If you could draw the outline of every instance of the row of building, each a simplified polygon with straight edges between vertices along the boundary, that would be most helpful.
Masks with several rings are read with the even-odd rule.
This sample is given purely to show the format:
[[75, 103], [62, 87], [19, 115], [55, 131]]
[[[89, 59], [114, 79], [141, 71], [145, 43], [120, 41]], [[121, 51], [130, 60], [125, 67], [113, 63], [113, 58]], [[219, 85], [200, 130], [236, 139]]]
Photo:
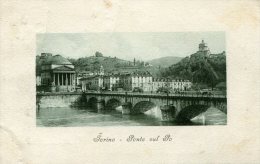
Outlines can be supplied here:
[[161, 79], [153, 78], [149, 72], [140, 72], [109, 74], [104, 74], [104, 68], [101, 66], [99, 71], [94, 73], [90, 72], [80, 73], [76, 74], [75, 70], [74, 65], [65, 58], [60, 55], [54, 55], [47, 53], [42, 53], [41, 56], [38, 56], [37, 65], [41, 65], [36, 69], [37, 89], [38, 91], [61, 92], [68, 92], [75, 91], [77, 86], [81, 86], [82, 91], [93, 90], [103, 90], [116, 91], [121, 90], [128, 91], [132, 91], [136, 89], [146, 92], [156, 92], [160, 88], [171, 88], [172, 90], [179, 91], [188, 90], [191, 86], [191, 82], [187, 80], [177, 80]]
[[145, 92], [154, 92], [161, 88], [165, 87], [170, 88], [174, 90], [188, 90], [191, 86], [191, 82], [187, 80], [179, 80], [159, 79], [153, 78], [149, 72], [135, 72], [129, 73], [107, 74], [104, 73], [104, 68], [101, 66], [99, 71], [95, 73], [89, 72], [82, 74], [76, 74], [73, 64], [65, 58], [60, 55], [54, 55], [47, 53], [42, 53], [38, 60], [40, 67], [36, 69], [37, 77], [36, 75], [37, 83], [37, 90], [56, 92], [68, 92], [75, 91], [77, 86], [81, 86], [82, 91], [91, 90], [105, 90], [116, 91], [121, 90], [128, 91], [132, 91], [135, 89], [139, 89]]
[[148, 72], [137, 72], [127, 73], [111, 74], [107, 74], [105, 75], [103, 71], [104, 71], [102, 66], [101, 66], [99, 74], [85, 77], [83, 77], [79, 80], [82, 88], [82, 91], [93, 90], [103, 90], [116, 91], [120, 90], [129, 91], [133, 91], [136, 89], [140, 90], [138, 91], [150, 92], [154, 92], [158, 91], [159, 88], [169, 88], [173, 90], [174, 91], [182, 91], [190, 89], [192, 84], [190, 81], [186, 80], [174, 80], [158, 78], [153, 78], [151, 74]]

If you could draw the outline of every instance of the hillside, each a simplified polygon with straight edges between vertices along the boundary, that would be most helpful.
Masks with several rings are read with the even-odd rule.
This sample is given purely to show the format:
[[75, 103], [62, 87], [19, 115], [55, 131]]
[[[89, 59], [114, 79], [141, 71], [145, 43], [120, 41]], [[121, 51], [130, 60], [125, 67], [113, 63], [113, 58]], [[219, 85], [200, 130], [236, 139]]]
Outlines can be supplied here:
[[184, 58], [181, 57], [167, 56], [168, 57], [163, 57], [147, 61], [147, 62], [156, 67], [168, 67], [179, 62], [179, 61]]
[[93, 71], [91, 72], [99, 71], [101, 64], [104, 68], [106, 73], [113, 72], [131, 72], [137, 70], [137, 69], [143, 71], [149, 71], [154, 76], [160, 76], [160, 72], [169, 66], [176, 63], [182, 59], [181, 57], [174, 57], [168, 56], [170, 57], [164, 57], [156, 59], [151, 60], [146, 62], [137, 60], [129, 61], [121, 59], [114, 57], [108, 57], [99, 52], [95, 52], [97, 53], [93, 56], [80, 58], [78, 59], [69, 59], [75, 66], [75, 68], [77, 72], [86, 71]]
[[101, 65], [102, 65], [105, 71], [105, 73], [114, 72], [131, 72], [138, 69], [141, 70], [150, 70], [150, 68], [149, 64], [142, 61], [135, 60], [133, 61], [129, 61], [121, 59], [115, 57], [111, 57], [103, 56], [103, 54], [99, 52], [95, 52], [97, 53], [93, 56], [80, 58], [78, 59], [73, 59], [69, 58], [69, 61], [75, 66], [76, 72], [87, 71], [89, 71], [94, 72], [99, 71]]
[[188, 79], [192, 81], [194, 83], [200, 83], [205, 84], [209, 86], [214, 86], [218, 83], [224, 81], [226, 81], [226, 59], [225, 52], [224, 52], [217, 54], [212, 54], [208, 55], [203, 52], [199, 52], [199, 51], [187, 57], [186, 57], [179, 62], [167, 68], [163, 71], [161, 72], [161, 76], [163, 77], [176, 78]]

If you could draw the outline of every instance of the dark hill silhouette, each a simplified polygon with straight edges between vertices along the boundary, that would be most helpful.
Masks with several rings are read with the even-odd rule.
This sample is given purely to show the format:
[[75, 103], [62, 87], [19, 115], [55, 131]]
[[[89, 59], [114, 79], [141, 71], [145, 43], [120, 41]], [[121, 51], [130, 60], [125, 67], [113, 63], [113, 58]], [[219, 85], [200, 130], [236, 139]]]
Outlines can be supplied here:
[[207, 84], [207, 85], [212, 87], [216, 85], [218, 83], [222, 81], [226, 81], [226, 57], [225, 52], [224, 52], [217, 54], [206, 54], [203, 52], [198, 51], [198, 52], [186, 57], [179, 62], [169, 67], [160, 73], [164, 77], [179, 78], [191, 80], [194, 83], [202, 83]]
[[148, 62], [152, 65], [156, 67], [168, 67], [179, 62], [179, 61], [184, 58], [181, 57], [167, 56], [168, 57], [163, 57], [155, 59], [149, 60]]

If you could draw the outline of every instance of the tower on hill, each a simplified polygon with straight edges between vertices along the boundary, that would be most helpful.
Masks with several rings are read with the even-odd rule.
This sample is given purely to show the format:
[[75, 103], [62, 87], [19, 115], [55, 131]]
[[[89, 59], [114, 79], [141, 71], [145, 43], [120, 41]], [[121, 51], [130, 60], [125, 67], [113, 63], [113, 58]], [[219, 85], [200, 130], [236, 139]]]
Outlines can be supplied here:
[[207, 45], [204, 41], [203, 39], [202, 41], [199, 45], [199, 51], [207, 51], [208, 50], [208, 46]]
[[199, 52], [203, 52], [207, 55], [210, 55], [210, 51], [207, 45], [204, 41], [203, 39], [202, 41], [199, 45]]

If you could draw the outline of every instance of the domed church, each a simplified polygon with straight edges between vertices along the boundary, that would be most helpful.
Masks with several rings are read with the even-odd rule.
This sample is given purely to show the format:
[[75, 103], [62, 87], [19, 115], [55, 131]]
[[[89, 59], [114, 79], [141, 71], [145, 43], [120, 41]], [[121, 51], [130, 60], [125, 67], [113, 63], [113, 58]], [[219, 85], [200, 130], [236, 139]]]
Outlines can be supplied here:
[[49, 55], [45, 55], [45, 53], [42, 53], [41, 56], [43, 59], [43, 61], [41, 65], [40, 76], [41, 74], [41, 83], [44, 89], [42, 90], [51, 92], [70, 92], [75, 90], [75, 78], [76, 80], [74, 65], [65, 58], [60, 55], [53, 55], [55, 56]]

